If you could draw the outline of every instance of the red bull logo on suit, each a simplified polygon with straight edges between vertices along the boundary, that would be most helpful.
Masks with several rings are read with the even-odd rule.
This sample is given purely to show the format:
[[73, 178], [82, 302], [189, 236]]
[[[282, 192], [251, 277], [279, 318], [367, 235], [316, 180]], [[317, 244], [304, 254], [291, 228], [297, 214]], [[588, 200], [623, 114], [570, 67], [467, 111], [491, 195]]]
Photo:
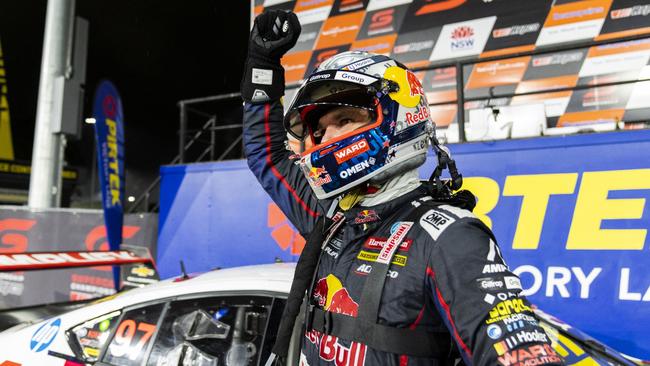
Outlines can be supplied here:
[[[317, 331], [313, 330], [305, 333], [306, 338], [313, 344], [318, 345], [320, 358], [329, 361], [334, 361], [337, 366], [362, 366], [365, 364], [366, 346], [363, 344], [351, 342], [349, 347], [340, 344], [337, 337], [323, 334]], [[314, 290], [313, 297], [324, 310], [340, 314], [356, 317], [358, 310], [358, 303], [352, 299], [349, 293], [336, 276], [330, 274], [326, 277], [318, 280]]]
[[323, 309], [332, 312], [346, 315], [356, 317], [358, 309], [358, 303], [352, 299], [347, 290], [336, 276], [330, 274], [326, 277], [318, 280], [314, 290], [313, 297]]

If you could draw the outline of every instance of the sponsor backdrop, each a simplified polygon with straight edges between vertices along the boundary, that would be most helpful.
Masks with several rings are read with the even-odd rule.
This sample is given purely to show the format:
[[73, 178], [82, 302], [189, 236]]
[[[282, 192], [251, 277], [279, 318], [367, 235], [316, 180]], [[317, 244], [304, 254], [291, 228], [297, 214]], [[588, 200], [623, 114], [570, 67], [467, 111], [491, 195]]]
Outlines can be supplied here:
[[[460, 60], [473, 60], [477, 62], [464, 68], [465, 98], [482, 97], [487, 99], [467, 103], [464, 109], [483, 108], [487, 103], [488, 91], [491, 86], [495, 94], [521, 93], [587, 85], [595, 86], [586, 90], [554, 92], [492, 100], [491, 105], [545, 104], [549, 127], [624, 121], [644, 121], [650, 119], [650, 82], [600, 87], [595, 85], [611, 82], [645, 80], [650, 78], [650, 39], [646, 39], [556, 53], [547, 53], [531, 57], [506, 58], [498, 61], [480, 62], [481, 58], [514, 54], [519, 52], [547, 50], [555, 46], [588, 41], [613, 40], [623, 37], [650, 35], [650, 4], [645, 0], [545, 0], [527, 1], [505, 0], [298, 0], [254, 0], [255, 15], [266, 9], [294, 10], [304, 29], [296, 45], [283, 59], [288, 84], [299, 82], [325, 59], [341, 51], [362, 50], [389, 55], [411, 67], [430, 67]], [[419, 76], [425, 79], [424, 87], [430, 104], [450, 103], [431, 107], [434, 119], [439, 126], [447, 126], [456, 120], [456, 72], [454, 67], [422, 71]]]
[[[623, 131], [609, 133], [455, 145], [450, 147], [465, 178], [465, 185], [479, 197], [475, 213], [493, 229], [510, 268], [521, 276], [523, 288], [532, 301], [548, 312], [622, 351], [638, 357], [650, 359], [650, 341], [646, 328], [650, 321], [650, 270], [648, 264], [650, 212], [650, 131]], [[184, 260], [188, 271], [204, 271], [212, 268], [271, 262], [277, 260], [294, 261], [305, 243], [261, 188], [243, 161], [223, 162], [161, 167], [161, 200], [158, 248], [158, 264], [162, 278], [180, 274], [179, 260]], [[421, 171], [423, 177], [428, 177], [433, 168], [431, 158]]]
[[[85, 251], [108, 250], [107, 234], [103, 221], [102, 211], [65, 209], [34, 211], [14, 206], [0, 206], [0, 254], [11, 253], [53, 251]], [[54, 270], [45, 270], [18, 272], [0, 272], [0, 310], [48, 303], [87, 299], [108, 295], [115, 292], [110, 265], [100, 267]], [[155, 250], [157, 231], [157, 218], [155, 214], [135, 214], [126, 216], [122, 236], [125, 244], [147, 247], [155, 257]]]

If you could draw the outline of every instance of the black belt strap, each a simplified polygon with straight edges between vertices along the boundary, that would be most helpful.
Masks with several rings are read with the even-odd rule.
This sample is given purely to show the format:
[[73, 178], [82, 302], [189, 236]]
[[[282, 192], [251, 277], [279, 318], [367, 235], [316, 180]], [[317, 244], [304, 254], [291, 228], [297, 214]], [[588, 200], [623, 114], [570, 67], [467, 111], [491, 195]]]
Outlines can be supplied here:
[[390, 353], [403, 354], [416, 357], [436, 358], [440, 359], [448, 357], [451, 346], [451, 338], [447, 332], [434, 333], [419, 329], [396, 328], [379, 324], [368, 324], [364, 329], [369, 332], [359, 339], [356, 331], [360, 328], [360, 319], [327, 311], [313, 307], [311, 320], [312, 328], [322, 333], [365, 344], [374, 349]]
[[343, 221], [342, 215], [336, 215], [331, 219], [324, 217], [319, 218], [308, 238], [298, 261], [287, 302], [279, 325], [275, 343], [272, 350], [273, 354], [283, 357], [287, 356], [289, 346], [292, 333], [298, 313], [302, 304], [305, 291], [313, 287], [314, 278], [317, 272], [317, 268], [322, 254], [322, 245], [328, 241]]
[[309, 236], [297, 263], [292, 284], [278, 329], [278, 330], [272, 353], [283, 357], [287, 356], [290, 341], [296, 318], [300, 310], [304, 294], [309, 285], [317, 265], [321, 250], [321, 242], [325, 238], [326, 232], [325, 227], [327, 219], [322, 216], [317, 222]]

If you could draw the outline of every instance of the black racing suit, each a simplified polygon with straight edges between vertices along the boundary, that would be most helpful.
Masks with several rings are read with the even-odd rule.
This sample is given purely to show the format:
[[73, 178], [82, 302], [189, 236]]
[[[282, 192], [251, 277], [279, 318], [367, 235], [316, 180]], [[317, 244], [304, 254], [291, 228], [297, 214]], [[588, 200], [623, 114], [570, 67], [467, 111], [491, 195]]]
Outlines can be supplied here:
[[[534, 317], [527, 299], [518, 295], [520, 288], [519, 278], [508, 270], [488, 228], [470, 212], [453, 206], [430, 204], [430, 208], [417, 219], [393, 258], [383, 291], [378, 314], [378, 323], [399, 328], [422, 329], [433, 332], [444, 332], [452, 338], [456, 348], [440, 359], [415, 357], [380, 351], [367, 346], [308, 329], [302, 341], [300, 365], [400, 365], [443, 365], [460, 356], [466, 365], [560, 365], [564, 363], [550, 346], [550, 341]], [[406, 218], [427, 196], [426, 189], [419, 187], [395, 199], [370, 207], [354, 207], [344, 213], [345, 217], [341, 227], [324, 248], [311, 300], [327, 311], [356, 317], [364, 282], [372, 270], [373, 262], [395, 225]], [[282, 126], [282, 105], [278, 102], [263, 104], [245, 104], [244, 119], [244, 144], [249, 166], [262, 185], [303, 236], [307, 236], [315, 225], [317, 217], [329, 211], [333, 200], [317, 200], [291, 152], [285, 147], [286, 134]]]

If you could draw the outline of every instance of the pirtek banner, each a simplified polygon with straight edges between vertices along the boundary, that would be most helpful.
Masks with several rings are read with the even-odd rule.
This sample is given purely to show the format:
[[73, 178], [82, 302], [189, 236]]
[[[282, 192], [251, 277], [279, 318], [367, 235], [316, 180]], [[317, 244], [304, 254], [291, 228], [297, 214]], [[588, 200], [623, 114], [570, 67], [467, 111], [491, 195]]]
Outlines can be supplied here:
[[99, 172], [105, 221], [108, 233], [108, 241], [111, 250], [118, 250], [122, 239], [124, 189], [124, 133], [122, 103], [116, 88], [110, 81], [104, 81], [98, 86], [95, 96], [93, 115], [96, 121], [95, 127], [98, 155]]
[[[650, 323], [650, 268], [648, 264], [650, 213], [650, 131], [627, 131], [611, 133], [454, 145], [450, 146], [466, 184], [479, 197], [475, 213], [493, 229], [509, 267], [520, 276], [525, 293], [540, 308], [626, 353], [646, 359], [650, 359], [650, 339], [647, 328]], [[190, 271], [257, 263], [268, 263], [277, 259], [294, 260], [305, 243], [261, 188], [243, 161], [162, 167], [160, 225], [158, 265], [162, 278], [179, 274], [178, 262], [182, 258]], [[422, 178], [431, 175], [433, 158], [421, 170]]]
[[[24, 253], [70, 251], [89, 251], [108, 250], [106, 230], [103, 224], [102, 212], [98, 210], [85, 210], [63, 209], [43, 211], [33, 211], [23, 208], [11, 206], [0, 206], [0, 257], [4, 258], [3, 264], [9, 264], [5, 255], [9, 253]], [[100, 267], [9, 272], [0, 272], [0, 309], [19, 307], [48, 303], [86, 299], [115, 293], [111, 267], [101, 266]], [[147, 247], [155, 258], [155, 248], [157, 233], [157, 216], [153, 214], [126, 215], [123, 231], [124, 244]], [[99, 260], [108, 258], [107, 255], [95, 255], [89, 258]]]
[[[118, 250], [122, 242], [123, 208], [125, 187], [124, 148], [124, 125], [122, 105], [121, 99], [117, 90], [111, 82], [105, 80], [100, 83], [96, 90], [93, 110], [93, 115], [96, 121], [95, 126], [99, 178], [102, 195], [102, 205], [104, 212], [104, 218], [108, 236], [108, 242], [111, 250]], [[114, 268], [114, 280], [117, 285], [119, 277], [119, 268]]]

